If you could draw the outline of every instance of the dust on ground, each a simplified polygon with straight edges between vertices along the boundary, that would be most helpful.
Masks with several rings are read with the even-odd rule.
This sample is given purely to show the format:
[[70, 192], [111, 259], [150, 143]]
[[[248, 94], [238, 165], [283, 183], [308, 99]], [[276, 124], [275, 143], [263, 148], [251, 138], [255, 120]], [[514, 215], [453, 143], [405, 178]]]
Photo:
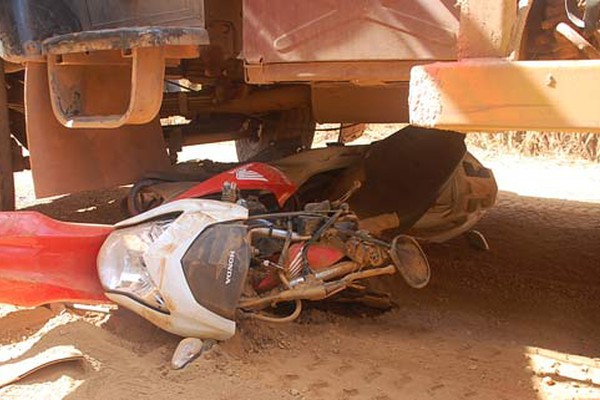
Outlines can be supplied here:
[[[58, 344], [73, 344], [87, 355], [86, 362], [59, 365], [34, 374], [19, 383], [0, 390], [1, 399], [41, 398], [48, 399], [299, 399], [547, 399], [600, 399], [600, 383], [597, 376], [600, 352], [600, 306], [600, 187], [597, 166], [541, 160], [492, 159], [480, 154], [486, 164], [494, 166], [502, 190], [496, 207], [476, 227], [487, 236], [492, 250], [483, 253], [470, 248], [462, 237], [444, 244], [425, 246], [434, 272], [430, 286], [420, 291], [409, 289], [399, 280], [381, 281], [381, 285], [393, 291], [396, 307], [390, 312], [380, 313], [354, 305], [310, 307], [295, 324], [279, 325], [243, 321], [236, 336], [181, 371], [171, 371], [167, 365], [179, 339], [156, 328], [123, 308], [109, 315], [90, 313], [73, 313], [59, 307], [30, 309], [0, 308], [0, 362], [37, 353]], [[124, 215], [119, 203], [125, 189], [65, 197], [33, 207], [50, 215], [69, 220], [114, 222]], [[231, 153], [231, 145], [221, 145], [222, 157]]]

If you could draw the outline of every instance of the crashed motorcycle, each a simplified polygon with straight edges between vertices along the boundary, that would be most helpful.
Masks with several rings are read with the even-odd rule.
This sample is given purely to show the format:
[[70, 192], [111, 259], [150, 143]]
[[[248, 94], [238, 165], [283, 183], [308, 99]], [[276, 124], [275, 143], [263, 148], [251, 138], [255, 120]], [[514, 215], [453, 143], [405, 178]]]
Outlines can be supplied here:
[[114, 303], [127, 308], [165, 330], [184, 337], [173, 358], [172, 367], [181, 368], [216, 340], [226, 340], [235, 334], [236, 320], [250, 318], [272, 322], [291, 322], [301, 314], [303, 301], [321, 301], [351, 292], [354, 298], [369, 294], [363, 282], [370, 277], [399, 274], [410, 288], [422, 288], [430, 281], [430, 266], [418, 240], [444, 241], [467, 231], [494, 202], [497, 190], [493, 175], [466, 152], [461, 134], [410, 127], [369, 146], [331, 147], [303, 152], [268, 164], [253, 162], [183, 181], [180, 176], [145, 179], [131, 190], [129, 206], [136, 215], [113, 226], [75, 224], [60, 222], [34, 212], [0, 213], [0, 302], [31, 307], [54, 302], [77, 303]]

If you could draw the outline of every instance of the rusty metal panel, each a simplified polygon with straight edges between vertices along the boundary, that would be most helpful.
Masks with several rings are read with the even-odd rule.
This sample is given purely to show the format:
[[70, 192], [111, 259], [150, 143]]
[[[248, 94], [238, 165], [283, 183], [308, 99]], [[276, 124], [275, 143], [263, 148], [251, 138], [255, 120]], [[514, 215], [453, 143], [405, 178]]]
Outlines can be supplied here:
[[[98, 129], [69, 129], [61, 125], [54, 116], [50, 102], [47, 67], [45, 63], [28, 63], [26, 71], [25, 100], [27, 124], [27, 132], [33, 177], [37, 196], [42, 197], [66, 193], [104, 188], [130, 183], [139, 178], [146, 172], [164, 170], [170, 168], [161, 128], [158, 118], [145, 125], [132, 125], [110, 130]], [[104, 91], [99, 91], [95, 98], [99, 102], [107, 103], [118, 97], [110, 90], [112, 86], [108, 86]]]
[[6, 81], [3, 60], [0, 60], [0, 211], [10, 211], [15, 209], [15, 197], [12, 152], [11, 125], [10, 127], [7, 98]]
[[508, 55], [509, 47], [513, 30], [513, 26], [517, 17], [517, 1], [513, 0], [462, 0], [461, 5], [461, 20], [458, 43], [459, 58], [503, 57]]
[[459, 26], [459, 9], [455, 6], [456, 0], [250, 0], [244, 0], [244, 58], [248, 64], [261, 64], [295, 62], [372, 60], [451, 60], [456, 58], [456, 39]]
[[312, 86], [312, 107], [315, 118], [319, 123], [334, 122], [355, 123], [364, 122], [385, 123], [383, 122], [397, 123], [408, 122], [409, 117], [408, 108], [408, 83], [404, 83], [376, 86], [360, 86], [348, 84], [328, 83], [317, 83]]
[[167, 26], [204, 26], [204, 13], [203, 0], [138, 0], [71, 0], [73, 7], [77, 9], [84, 20], [85, 29], [99, 29], [128, 26], [162, 25]]
[[296, 82], [361, 82], [361, 85], [380, 85], [390, 82], [397, 82], [408, 81], [410, 77], [410, 70], [413, 66], [427, 63], [431, 61], [398, 60], [386, 61], [361, 61], [327, 62], [282, 63], [246, 65], [246, 75], [248, 82], [261, 84], [266, 83], [274, 83], [287, 81]]

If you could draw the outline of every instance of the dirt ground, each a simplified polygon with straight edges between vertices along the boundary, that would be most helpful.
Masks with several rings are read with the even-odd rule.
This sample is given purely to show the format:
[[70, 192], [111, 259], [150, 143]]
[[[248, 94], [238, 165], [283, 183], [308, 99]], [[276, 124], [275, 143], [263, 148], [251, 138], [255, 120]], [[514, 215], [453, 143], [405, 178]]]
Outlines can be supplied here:
[[[46, 369], [0, 391], [0, 399], [247, 399], [251, 400], [296, 399], [600, 399], [600, 282], [600, 170], [592, 165], [498, 158], [484, 160], [495, 167], [501, 190], [497, 206], [480, 222], [478, 229], [487, 236], [492, 250], [484, 252], [471, 249], [464, 238], [425, 247], [433, 269], [432, 284], [420, 291], [409, 289], [399, 279], [380, 283], [393, 290], [396, 307], [385, 314], [357, 306], [310, 307], [296, 323], [284, 325], [242, 322], [238, 334], [182, 371], [171, 371], [167, 365], [179, 339], [162, 331], [122, 308], [109, 315], [93, 313], [76, 314], [59, 308], [18, 309], [0, 306], [0, 362], [26, 357], [58, 344], [72, 344], [86, 354], [86, 362], [65, 364]], [[112, 222], [121, 218], [120, 199], [123, 189], [63, 198], [33, 208], [62, 219], [83, 221]], [[20, 205], [31, 205], [25, 194]], [[28, 191], [25, 175], [22, 192]]]

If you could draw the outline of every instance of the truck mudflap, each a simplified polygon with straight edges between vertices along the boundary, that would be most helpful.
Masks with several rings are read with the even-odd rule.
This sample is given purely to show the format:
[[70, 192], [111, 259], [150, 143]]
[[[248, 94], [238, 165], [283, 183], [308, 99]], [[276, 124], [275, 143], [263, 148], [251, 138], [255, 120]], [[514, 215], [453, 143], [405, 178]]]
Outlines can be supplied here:
[[[156, 119], [146, 125], [128, 125], [111, 130], [101, 129], [69, 129], [58, 122], [52, 110], [49, 91], [47, 65], [43, 63], [29, 63], [26, 73], [25, 103], [27, 110], [26, 118], [30, 157], [36, 195], [42, 197], [87, 190], [95, 190], [130, 183], [149, 171], [163, 171], [169, 168], [169, 162], [166, 152], [160, 122]], [[94, 99], [95, 103], [107, 105], [114, 101], [113, 93], [108, 90], [97, 93]], [[103, 75], [101, 80], [96, 84], [100, 84], [109, 76]]]
[[98, 279], [96, 264], [96, 256], [102, 244], [113, 229], [111, 226], [75, 224], [57, 221], [36, 212], [21, 212], [0, 213], [0, 303], [4, 303], [30, 307], [59, 302], [93, 304], [110, 302], [104, 295], [104, 291]]

